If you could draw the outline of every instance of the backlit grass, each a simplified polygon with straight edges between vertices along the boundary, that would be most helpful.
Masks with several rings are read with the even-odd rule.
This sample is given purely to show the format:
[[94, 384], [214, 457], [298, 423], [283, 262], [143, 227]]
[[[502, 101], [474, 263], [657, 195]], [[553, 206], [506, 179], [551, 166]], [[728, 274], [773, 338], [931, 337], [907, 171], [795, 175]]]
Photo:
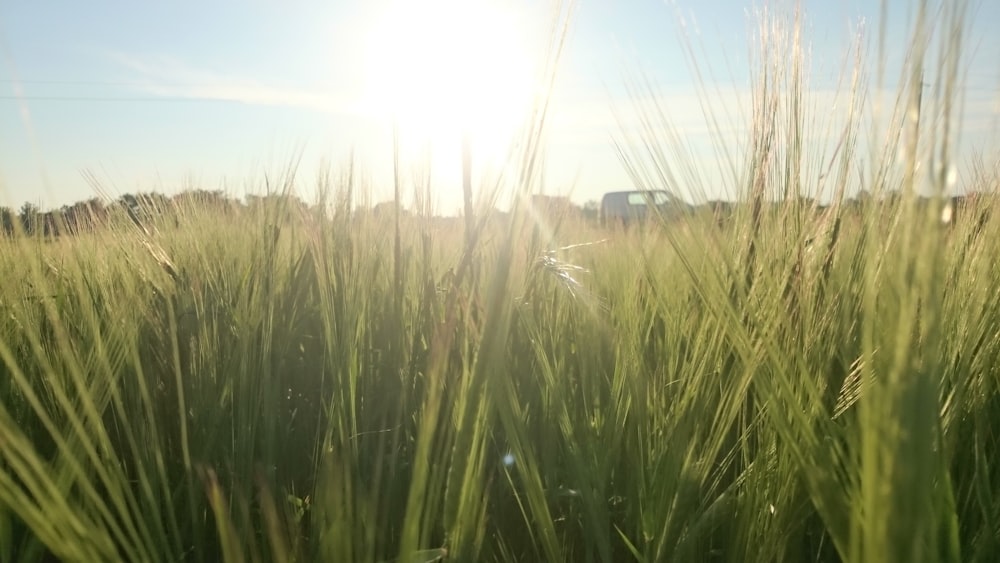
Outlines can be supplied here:
[[[271, 205], [224, 215], [192, 205], [142, 229], [117, 216], [107, 229], [51, 241], [23, 237], [0, 241], [0, 550], [0, 561], [528, 561], [993, 561], [998, 551], [998, 448], [1000, 337], [1000, 230], [992, 197], [979, 198], [949, 223], [939, 220], [946, 200], [911, 197], [918, 182], [942, 194], [950, 181], [954, 89], [920, 99], [912, 94], [928, 58], [917, 49], [899, 87], [898, 128], [923, 132], [916, 145], [877, 137], [862, 147], [870, 101], [860, 81], [845, 81], [851, 111], [837, 127], [812, 121], [794, 22], [764, 18], [763, 27], [783, 32], [762, 43], [748, 138], [733, 141], [733, 159], [720, 158], [745, 201], [722, 226], [706, 212], [637, 230], [603, 230], [579, 220], [546, 216], [519, 205], [502, 217], [480, 211], [474, 222], [356, 213], [344, 195], [362, 189], [349, 178], [330, 192], [329, 206], [304, 209]], [[644, 127], [619, 147], [639, 187], [653, 187], [659, 174], [697, 184], [697, 170], [663, 156], [684, 139], [654, 105], [638, 104]], [[877, 197], [899, 189], [899, 199], [854, 204], [840, 198], [823, 210], [794, 195], [825, 169], [840, 194], [862, 185]], [[941, 53], [934, 71], [958, 84], [961, 11], [940, 19]], [[509, 182], [517, 193], [530, 193], [544, 113], [540, 104]], [[811, 127], [827, 127], [843, 140], [833, 150], [809, 143]], [[992, 191], [999, 178], [983, 167], [968, 190]]]

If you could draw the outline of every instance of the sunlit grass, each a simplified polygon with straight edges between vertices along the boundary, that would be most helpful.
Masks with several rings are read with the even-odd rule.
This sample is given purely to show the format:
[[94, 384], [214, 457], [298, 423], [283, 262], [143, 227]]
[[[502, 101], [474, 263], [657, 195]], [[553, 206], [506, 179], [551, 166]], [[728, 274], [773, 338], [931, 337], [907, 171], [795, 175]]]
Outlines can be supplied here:
[[[795, 22], [763, 18], [773, 43], [762, 43], [748, 138], [718, 144], [743, 153], [725, 159], [746, 203], [722, 226], [708, 212], [628, 231], [602, 229], [571, 217], [552, 218], [520, 202], [508, 216], [478, 212], [473, 222], [357, 212], [352, 201], [363, 189], [350, 173], [328, 193], [330, 208], [282, 206], [281, 200], [225, 214], [191, 204], [144, 230], [117, 215], [108, 229], [52, 241], [21, 237], [0, 242], [0, 561], [462, 561], [991, 561], [998, 549], [997, 438], [993, 428], [1000, 414], [994, 365], [1000, 364], [999, 233], [990, 197], [979, 199], [947, 225], [939, 220], [944, 201], [912, 199], [918, 160], [940, 193], [949, 181], [953, 89], [922, 99], [926, 140], [899, 153], [895, 138], [859, 149], [868, 106], [860, 80], [844, 80], [850, 111], [834, 132], [840, 147], [811, 145], [809, 91], [803, 87]], [[673, 170], [663, 151], [683, 139], [654, 105], [638, 105], [644, 128], [619, 145], [639, 187], [697, 174], [693, 166]], [[860, 180], [877, 196], [902, 187], [896, 203], [840, 201], [820, 210], [796, 196], [822, 170], [841, 195]], [[504, 188], [525, 196], [535, 187], [542, 102]], [[943, 32], [941, 76], [961, 60], [957, 34]], [[1000, 179], [990, 162], [980, 161], [970, 190], [993, 191]], [[901, 82], [901, 107], [913, 109], [912, 80]], [[919, 56], [905, 76], [920, 76]]]

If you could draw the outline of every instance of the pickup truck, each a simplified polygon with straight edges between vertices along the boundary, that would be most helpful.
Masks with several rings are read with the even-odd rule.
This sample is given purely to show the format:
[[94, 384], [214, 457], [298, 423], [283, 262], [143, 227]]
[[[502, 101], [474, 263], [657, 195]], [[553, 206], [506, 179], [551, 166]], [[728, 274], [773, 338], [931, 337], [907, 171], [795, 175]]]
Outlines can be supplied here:
[[606, 193], [602, 198], [600, 208], [600, 220], [602, 225], [607, 226], [616, 224], [625, 226], [637, 222], [641, 222], [657, 216], [656, 208], [665, 219], [689, 210], [690, 206], [664, 190], [637, 190], [635, 191], [620, 191]]

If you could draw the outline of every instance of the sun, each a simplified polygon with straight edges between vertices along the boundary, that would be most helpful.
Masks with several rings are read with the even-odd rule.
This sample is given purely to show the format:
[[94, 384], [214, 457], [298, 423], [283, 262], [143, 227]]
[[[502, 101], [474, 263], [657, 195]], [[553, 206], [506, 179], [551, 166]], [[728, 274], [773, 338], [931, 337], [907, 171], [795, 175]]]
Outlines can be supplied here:
[[514, 2], [495, 0], [400, 0], [391, 3], [374, 24], [370, 33], [367, 53], [365, 103], [369, 111], [395, 121], [402, 139], [412, 144], [427, 146], [436, 157], [442, 151], [451, 153], [465, 134], [469, 138], [476, 161], [496, 161], [504, 158], [519, 128], [526, 120], [536, 88], [536, 67], [528, 34], [524, 25], [519, 25]]

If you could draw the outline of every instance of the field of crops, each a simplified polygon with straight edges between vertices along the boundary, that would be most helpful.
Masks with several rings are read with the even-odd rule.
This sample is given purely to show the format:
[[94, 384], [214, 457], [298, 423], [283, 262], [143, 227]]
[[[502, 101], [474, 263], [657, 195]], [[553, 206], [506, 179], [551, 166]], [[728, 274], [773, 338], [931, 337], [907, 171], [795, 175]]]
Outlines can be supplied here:
[[[745, 199], [724, 222], [702, 210], [672, 221], [622, 231], [532, 210], [523, 197], [509, 214], [492, 215], [488, 199], [470, 223], [411, 214], [358, 214], [344, 198], [358, 186], [333, 186], [326, 206], [284, 208], [274, 203], [224, 214], [192, 204], [144, 222], [112, 216], [102, 228], [67, 237], [0, 236], [0, 562], [97, 561], [281, 562], [587, 561], [994, 561], [1000, 551], [1000, 435], [1000, 219], [996, 169], [980, 164], [965, 190], [985, 193], [954, 210], [949, 199], [910, 197], [917, 183], [942, 191], [950, 182], [945, 96], [921, 102], [941, 121], [924, 123], [925, 143], [857, 150], [863, 119], [848, 119], [835, 151], [813, 151], [803, 131], [813, 125], [791, 108], [809, 96], [791, 69], [762, 64], [750, 135], [740, 141], [745, 161], [733, 177]], [[873, 198], [817, 208], [808, 200], [780, 196], [824, 172], [830, 183], [846, 190], [862, 178]], [[529, 142], [513, 190], [527, 195], [534, 187]], [[650, 149], [627, 160], [639, 186], [652, 183], [639, 157], [658, 158]], [[913, 109], [920, 96], [901, 86], [899, 107]], [[854, 87], [852, 107], [865, 108], [861, 87]], [[663, 123], [661, 147], [678, 140]], [[941, 56], [938, 71], [959, 62]]]

